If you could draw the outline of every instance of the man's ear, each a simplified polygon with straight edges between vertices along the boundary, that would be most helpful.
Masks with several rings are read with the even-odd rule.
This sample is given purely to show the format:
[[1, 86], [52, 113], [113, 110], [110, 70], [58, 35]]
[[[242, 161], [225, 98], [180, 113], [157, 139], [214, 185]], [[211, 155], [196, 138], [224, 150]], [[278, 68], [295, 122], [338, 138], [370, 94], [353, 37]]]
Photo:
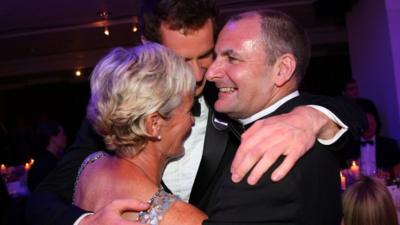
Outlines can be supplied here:
[[296, 66], [296, 62], [295, 57], [291, 54], [288, 53], [284, 54], [278, 58], [275, 64], [275, 85], [279, 87], [283, 86], [285, 84], [290, 80], [291, 80], [294, 75], [294, 73]]
[[162, 118], [161, 117], [158, 112], [155, 112], [151, 114], [145, 119], [146, 130], [150, 136], [157, 137], [159, 134], [160, 136], [159, 132]]

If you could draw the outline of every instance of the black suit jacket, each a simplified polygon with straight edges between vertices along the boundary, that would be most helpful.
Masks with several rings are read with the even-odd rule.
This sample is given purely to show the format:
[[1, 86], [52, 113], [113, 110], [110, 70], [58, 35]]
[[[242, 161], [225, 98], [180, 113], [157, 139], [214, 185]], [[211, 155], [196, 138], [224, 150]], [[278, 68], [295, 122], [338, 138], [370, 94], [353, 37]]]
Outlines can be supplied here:
[[[341, 216], [341, 204], [339, 174], [339, 170], [338, 163], [334, 154], [327, 148], [339, 148], [340, 141], [333, 146], [325, 146], [317, 142], [309, 152], [299, 160], [295, 166], [283, 180], [278, 182], [273, 182], [269, 179], [273, 170], [283, 158], [283, 157], [266, 173], [256, 185], [251, 186], [246, 183], [246, 179], [237, 184], [233, 183], [230, 178], [230, 164], [234, 153], [227, 153], [230, 151], [236, 151], [237, 144], [233, 143], [235, 140], [231, 138], [228, 146], [232, 144], [231, 149], [227, 149], [226, 156], [231, 158], [225, 161], [225, 165], [221, 166], [222, 170], [221, 175], [216, 179], [212, 189], [208, 190], [206, 194], [209, 198], [203, 208], [210, 217], [202, 224], [238, 224], [301, 225], [336, 225], [340, 224]], [[283, 105], [270, 116], [277, 115], [288, 112], [298, 105], [312, 104], [312, 97], [307, 95], [294, 98]]]
[[[70, 151], [65, 155], [56, 168], [41, 184], [33, 194], [29, 197], [27, 207], [27, 220], [29, 225], [71, 225], [75, 222], [77, 218], [85, 212], [77, 207], [71, 205], [73, 189], [78, 169], [85, 158], [91, 153], [100, 149], [105, 149], [100, 138], [92, 129], [86, 120], [82, 126], [75, 142], [70, 148]], [[226, 141], [228, 137], [225, 132], [214, 129], [211, 123], [214, 113], [210, 106], [210, 111], [208, 121], [203, 155], [189, 201], [203, 210], [207, 204], [208, 200], [207, 190], [213, 189], [217, 179], [222, 171], [221, 167], [227, 164], [222, 162], [222, 158], [224, 158]], [[364, 118], [360, 117], [354, 110], [354, 108], [337, 100], [333, 102], [330, 98], [320, 97], [314, 99], [309, 103], [323, 106], [329, 109], [342, 120], [346, 124], [350, 124], [350, 133], [356, 136], [365, 126]], [[206, 86], [205, 93], [206, 99], [212, 106], [216, 96], [214, 86]], [[217, 145], [221, 140], [223, 143]], [[358, 123], [353, 123], [353, 121], [358, 121]], [[229, 159], [228, 155], [225, 159]]]
[[[400, 150], [398, 146], [397, 141], [393, 139], [381, 136], [376, 136], [376, 142], [375, 146], [376, 150], [376, 159], [377, 167], [386, 171], [390, 171], [394, 166], [400, 163]], [[341, 161], [341, 168], [348, 168], [348, 161], [359, 159], [360, 155], [361, 146], [359, 141], [353, 141], [348, 143], [345, 148], [341, 151], [339, 156]]]

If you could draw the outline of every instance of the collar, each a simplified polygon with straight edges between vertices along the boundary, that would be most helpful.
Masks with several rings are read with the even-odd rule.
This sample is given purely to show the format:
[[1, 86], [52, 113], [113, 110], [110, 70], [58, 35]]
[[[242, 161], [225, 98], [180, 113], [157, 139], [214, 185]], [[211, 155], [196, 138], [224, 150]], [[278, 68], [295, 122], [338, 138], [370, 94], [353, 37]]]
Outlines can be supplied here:
[[280, 107], [282, 105], [288, 101], [298, 96], [299, 96], [299, 91], [297, 90], [293, 92], [279, 100], [270, 106], [255, 114], [247, 118], [243, 119], [239, 119], [238, 121], [244, 125], [247, 125], [251, 123], [270, 114]]

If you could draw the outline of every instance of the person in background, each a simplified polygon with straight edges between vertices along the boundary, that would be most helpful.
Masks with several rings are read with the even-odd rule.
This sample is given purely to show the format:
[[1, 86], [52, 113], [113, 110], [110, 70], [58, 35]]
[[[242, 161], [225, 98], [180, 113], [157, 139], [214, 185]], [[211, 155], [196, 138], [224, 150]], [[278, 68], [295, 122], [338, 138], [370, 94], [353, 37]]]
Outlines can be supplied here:
[[385, 186], [379, 179], [372, 177], [365, 177], [355, 183], [344, 192], [342, 201], [343, 207], [343, 216], [342, 225], [397, 225], [398, 221], [396, 209], [392, 198], [388, 190]]
[[58, 162], [61, 157], [64, 150], [67, 144], [67, 139], [63, 128], [61, 124], [56, 122], [48, 122], [39, 125], [36, 132], [36, 137], [35, 139], [36, 145], [34, 146], [36, 155], [34, 158], [35, 159], [34, 163], [30, 169], [28, 173], [28, 178], [27, 183], [30, 191], [34, 191], [41, 181], [56, 167]]
[[340, 153], [341, 161], [341, 165], [344, 165], [344, 169], [348, 167], [351, 161], [356, 160], [360, 163], [361, 174], [365, 176], [379, 176], [383, 178], [396, 177], [400, 175], [400, 150], [398, 146], [397, 141], [391, 138], [385, 137], [378, 134], [378, 127], [377, 123], [378, 119], [373, 112], [366, 112], [369, 126], [367, 130], [362, 135], [358, 141], [350, 142]]
[[358, 85], [356, 80], [352, 78], [347, 80], [346, 80], [343, 86], [342, 91], [342, 96], [359, 106], [364, 112], [369, 112], [371, 113], [375, 116], [376, 120], [376, 127], [378, 134], [382, 126], [378, 110], [374, 102], [371, 100], [364, 98], [359, 97]]
[[5, 224], [6, 219], [6, 215], [9, 213], [8, 211], [10, 207], [11, 203], [11, 197], [10, 197], [4, 180], [2, 176], [0, 176], [0, 224]]

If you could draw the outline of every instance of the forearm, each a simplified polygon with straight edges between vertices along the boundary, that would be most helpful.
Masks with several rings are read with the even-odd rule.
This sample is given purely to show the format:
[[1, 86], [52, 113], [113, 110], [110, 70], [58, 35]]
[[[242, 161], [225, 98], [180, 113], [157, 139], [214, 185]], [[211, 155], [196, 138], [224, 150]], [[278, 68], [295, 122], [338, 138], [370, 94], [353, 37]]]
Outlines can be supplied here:
[[304, 119], [297, 121], [299, 127], [304, 127], [306, 130], [308, 126], [318, 139], [330, 139], [334, 137], [340, 129], [339, 125], [337, 124], [326, 115], [320, 111], [312, 107], [308, 106], [300, 106], [295, 108], [292, 112]]
[[348, 127], [349, 134], [355, 139], [359, 138], [362, 132], [367, 129], [368, 125], [364, 112], [355, 104], [344, 99], [340, 98], [333, 98], [324, 96], [310, 95], [306, 94], [310, 96], [310, 100], [306, 105], [314, 105], [322, 107], [328, 110], [340, 120], [344, 124]]

